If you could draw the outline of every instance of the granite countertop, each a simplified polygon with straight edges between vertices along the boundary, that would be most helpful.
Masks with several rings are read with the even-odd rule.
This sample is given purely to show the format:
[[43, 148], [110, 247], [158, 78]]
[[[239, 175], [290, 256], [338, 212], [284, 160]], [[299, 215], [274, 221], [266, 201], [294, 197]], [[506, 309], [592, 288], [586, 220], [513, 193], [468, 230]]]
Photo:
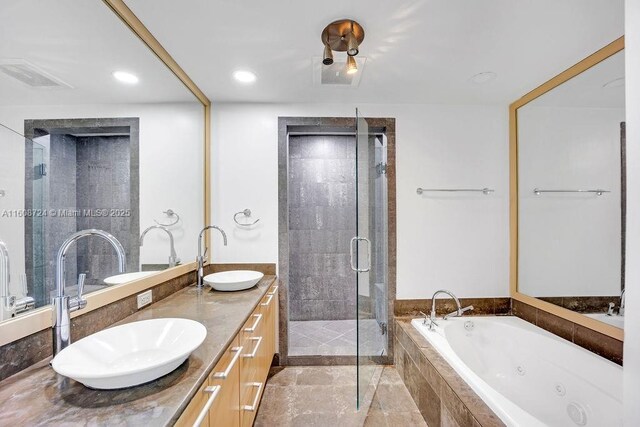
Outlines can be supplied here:
[[84, 425], [161, 426], [172, 425], [181, 414], [272, 283], [276, 280], [276, 276], [265, 276], [256, 287], [249, 290], [229, 293], [218, 292], [207, 289], [199, 292], [192, 285], [128, 317], [117, 324], [156, 318], [179, 317], [200, 321], [207, 328], [208, 334], [202, 345], [175, 371], [148, 384], [121, 390], [92, 390], [75, 381], [57, 375], [49, 365], [49, 359], [44, 360], [19, 373], [0, 382], [0, 420], [3, 425]]

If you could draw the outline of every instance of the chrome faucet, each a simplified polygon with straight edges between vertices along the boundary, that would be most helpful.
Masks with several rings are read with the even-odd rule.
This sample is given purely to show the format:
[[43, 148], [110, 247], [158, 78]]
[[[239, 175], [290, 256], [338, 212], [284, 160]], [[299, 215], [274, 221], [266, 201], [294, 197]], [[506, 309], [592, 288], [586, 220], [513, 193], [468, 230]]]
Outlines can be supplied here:
[[53, 299], [53, 352], [54, 356], [71, 343], [71, 329], [70, 312], [83, 309], [87, 303], [83, 296], [85, 273], [80, 274], [78, 280], [78, 292], [77, 296], [72, 298], [65, 294], [65, 260], [66, 254], [71, 245], [81, 238], [93, 236], [99, 237], [110, 243], [114, 248], [118, 256], [119, 273], [124, 273], [126, 268], [126, 257], [124, 249], [119, 241], [112, 235], [104, 231], [96, 229], [87, 229], [72, 234], [59, 248], [56, 259], [56, 295]]
[[0, 320], [5, 320], [21, 313], [31, 310], [35, 308], [35, 302], [34, 298], [27, 295], [28, 291], [25, 273], [20, 275], [20, 279], [22, 284], [24, 295], [19, 298], [11, 294], [10, 284], [11, 280], [10, 275], [10, 261], [8, 248], [4, 242], [0, 240]]
[[168, 259], [169, 263], [169, 267], [173, 267], [177, 265], [180, 261], [177, 256], [175, 249], [174, 243], [174, 239], [173, 235], [170, 230], [163, 226], [157, 225], [153, 225], [144, 230], [141, 235], [139, 239], [139, 246], [143, 247], [144, 237], [149, 231], [153, 229], [158, 229], [162, 230], [168, 234], [170, 242], [170, 254]]
[[436, 296], [442, 293], [449, 295], [454, 301], [456, 305], [456, 310], [450, 313], [446, 314], [443, 318], [443, 320], [447, 320], [448, 318], [453, 317], [462, 316], [464, 312], [466, 312], [474, 309], [473, 305], [462, 308], [459, 299], [451, 292], [447, 290], [438, 290], [433, 294], [432, 299], [432, 305], [430, 314], [429, 319], [430, 322], [429, 329], [432, 330], [434, 326], [438, 326], [435, 320], [436, 318]]
[[10, 296], [10, 261], [8, 248], [4, 242], [0, 240], [0, 301], [2, 313], [0, 319], [4, 320], [5, 318], [12, 317], [15, 307], [15, 296]]
[[198, 242], [198, 255], [196, 260], [198, 264], [197, 275], [197, 288], [201, 289], [203, 285], [204, 269], [204, 260], [208, 252], [208, 248], [206, 247], [203, 255], [201, 251], [202, 249], [202, 238], [205, 231], [209, 229], [216, 229], [222, 234], [224, 246], [227, 246], [227, 237], [225, 232], [220, 227], [213, 225], [209, 225], [204, 227], [201, 231], [199, 235]]

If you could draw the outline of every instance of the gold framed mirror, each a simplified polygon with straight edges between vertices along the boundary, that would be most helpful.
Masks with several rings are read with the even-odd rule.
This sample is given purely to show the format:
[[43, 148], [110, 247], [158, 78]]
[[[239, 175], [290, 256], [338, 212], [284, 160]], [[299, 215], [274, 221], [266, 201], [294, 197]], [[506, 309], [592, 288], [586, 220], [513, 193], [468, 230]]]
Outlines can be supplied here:
[[[75, 14], [61, 9], [42, 16], [54, 23], [54, 12], [71, 21], [77, 15], [93, 16], [85, 22], [99, 31], [81, 33], [83, 28], [62, 24], [48, 32], [42, 27], [39, 36], [21, 37], [17, 30], [3, 47], [0, 57], [24, 57], [24, 63], [33, 63], [64, 84], [52, 89], [38, 89], [16, 81], [10, 72], [4, 72], [1, 82], [5, 95], [0, 107], [4, 149], [23, 156], [17, 163], [23, 167], [4, 171], [20, 183], [32, 165], [23, 159], [30, 151], [35, 136], [41, 137], [44, 129], [47, 138], [62, 134], [78, 137], [77, 123], [102, 118], [127, 121], [127, 132], [120, 126], [109, 126], [108, 131], [94, 123], [82, 134], [84, 138], [126, 137], [135, 142], [136, 157], [110, 158], [100, 165], [89, 165], [88, 170], [98, 171], [123, 164], [132, 166], [112, 173], [140, 180], [123, 191], [130, 193], [131, 210], [135, 210], [136, 227], [108, 230], [115, 235], [119, 232], [129, 233], [133, 257], [125, 246], [130, 261], [126, 273], [143, 271], [145, 263], [154, 266], [149, 273], [108, 283], [105, 275], [94, 277], [98, 283], [86, 295], [87, 307], [71, 315], [77, 317], [195, 270], [198, 232], [209, 221], [210, 155], [210, 101], [122, 0], [104, 0], [97, 3], [77, 4]], [[0, 322], [0, 347], [52, 326], [52, 309], [48, 299], [51, 289], [45, 285], [51, 281], [42, 280], [41, 302], [28, 310], [6, 316]], [[50, 252], [60, 246], [54, 240], [46, 246], [31, 238], [24, 227], [14, 227], [17, 231], [10, 245], [13, 265], [10, 291], [15, 293], [15, 280], [24, 269], [28, 278], [33, 275], [29, 260], [33, 247], [44, 246], [42, 260], [51, 261]], [[167, 262], [170, 240], [160, 232], [146, 237], [147, 242], [142, 249], [143, 229], [154, 228], [155, 218], [163, 224], [173, 219], [170, 206], [180, 213], [182, 222], [173, 229], [177, 254]], [[30, 205], [20, 205], [31, 188], [24, 184], [4, 193], [5, 210], [26, 210]], [[29, 2], [4, 5], [13, 13], [15, 26], [33, 34], [29, 25], [21, 25], [20, 16], [35, 26], [32, 15], [28, 15]], [[127, 86], [116, 76], [118, 68], [127, 66], [140, 73], [140, 84]], [[42, 163], [41, 175], [51, 177], [44, 196], [62, 191], [53, 187], [54, 163]], [[74, 259], [73, 274], [67, 274], [67, 286], [75, 284], [75, 273], [81, 273], [80, 262]], [[37, 281], [29, 280], [18, 292], [31, 296]], [[2, 230], [4, 235], [10, 234], [13, 219], [5, 216]], [[82, 228], [108, 228], [89, 219]], [[22, 130], [22, 122], [25, 129], [34, 129], [32, 136]], [[75, 206], [63, 209], [85, 213]], [[181, 132], [169, 141], [168, 134]], [[51, 39], [62, 41], [53, 46]]]
[[623, 340], [624, 282], [625, 163], [624, 72], [624, 36], [611, 43], [549, 80], [511, 104], [509, 108], [510, 168], [510, 290], [513, 299], [619, 340]]

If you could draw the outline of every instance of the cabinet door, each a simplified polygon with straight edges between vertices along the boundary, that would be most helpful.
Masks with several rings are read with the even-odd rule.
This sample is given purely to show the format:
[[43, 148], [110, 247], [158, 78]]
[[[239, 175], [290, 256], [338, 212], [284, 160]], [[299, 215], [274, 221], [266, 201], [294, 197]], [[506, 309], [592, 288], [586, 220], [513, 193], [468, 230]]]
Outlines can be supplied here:
[[[198, 391], [180, 417], [175, 425], [178, 427], [193, 427], [204, 409], [211, 394], [207, 390], [209, 385], [207, 380]], [[208, 417], [201, 418], [202, 422], [198, 425], [201, 427], [210, 427], [210, 425]]]
[[208, 378], [211, 386], [220, 386], [220, 393], [210, 410], [209, 419], [211, 427], [238, 427], [240, 423], [240, 358], [243, 352], [243, 348], [239, 344], [239, 339], [237, 336], [227, 349]]

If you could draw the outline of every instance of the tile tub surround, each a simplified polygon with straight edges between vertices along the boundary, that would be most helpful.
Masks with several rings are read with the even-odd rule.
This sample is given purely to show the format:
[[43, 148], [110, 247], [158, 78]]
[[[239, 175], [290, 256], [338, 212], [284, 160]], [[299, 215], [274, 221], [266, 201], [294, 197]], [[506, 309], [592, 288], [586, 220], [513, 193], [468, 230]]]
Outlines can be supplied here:
[[410, 324], [411, 318], [397, 318], [395, 322], [395, 366], [399, 374], [429, 427], [451, 426], [496, 427], [505, 425], [485, 403], [455, 371], [426, 339]]
[[388, 366], [380, 367], [374, 375], [360, 412], [355, 411], [357, 378], [355, 366], [332, 366], [328, 367], [311, 366], [307, 367], [287, 367], [269, 378], [255, 422], [255, 427], [311, 427], [315, 426], [322, 427], [333, 425], [342, 426], [403, 426], [420, 427], [427, 426], [394, 367]]
[[512, 304], [512, 311], [514, 315], [571, 342], [614, 362], [620, 365], [623, 365], [623, 342], [570, 321], [559, 317], [519, 301], [513, 299]]
[[[0, 381], [52, 355], [52, 328], [48, 328], [0, 347]], [[81, 315], [72, 319], [72, 340], [77, 340], [103, 329], [129, 316], [138, 311], [136, 294], [130, 296]], [[154, 303], [159, 301], [187, 286], [196, 282], [195, 272], [190, 272], [152, 287]]]
[[[459, 298], [462, 307], [473, 305], [475, 310], [465, 313], [465, 316], [470, 315], [507, 315], [511, 314], [511, 297], [501, 297], [499, 298]], [[405, 299], [401, 300], [396, 300], [394, 306], [394, 312], [396, 316], [420, 316], [420, 311], [429, 314], [432, 303], [432, 299]], [[437, 314], [441, 316], [451, 312], [456, 309], [454, 301], [450, 298], [444, 299], [439, 298], [437, 302], [436, 309]]]
[[127, 425], [168, 426], [174, 423], [205, 380], [225, 350], [276, 278], [272, 276], [265, 276], [258, 286], [248, 290], [231, 293], [224, 293], [205, 290], [200, 292], [192, 286], [182, 290], [157, 303], [126, 318], [121, 323], [157, 318], [181, 317], [199, 321], [207, 328], [208, 334], [203, 344], [176, 371], [148, 384], [121, 390], [91, 390], [74, 381], [58, 376], [48, 365], [47, 359], [20, 373], [0, 382], [1, 420], [8, 425], [54, 425], [58, 424], [75, 425]]

